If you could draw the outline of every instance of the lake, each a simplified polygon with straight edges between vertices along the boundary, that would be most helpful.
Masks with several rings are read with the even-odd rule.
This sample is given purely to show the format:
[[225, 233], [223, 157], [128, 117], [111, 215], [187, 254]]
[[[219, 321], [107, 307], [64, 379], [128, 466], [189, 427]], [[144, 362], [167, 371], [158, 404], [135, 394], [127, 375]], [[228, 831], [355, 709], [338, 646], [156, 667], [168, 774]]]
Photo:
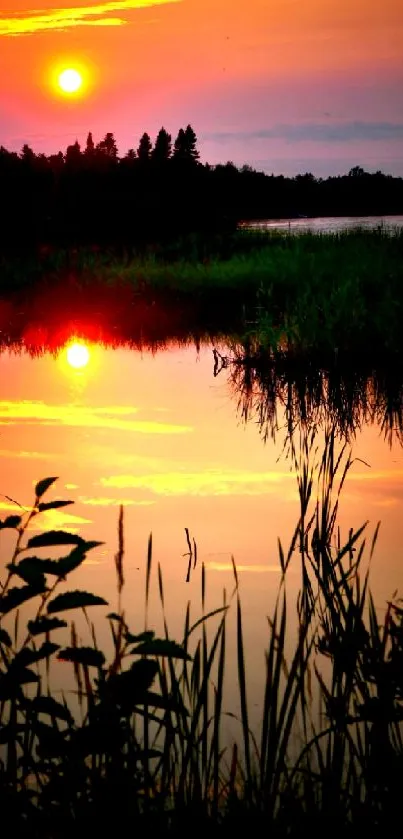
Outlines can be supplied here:
[[368, 230], [382, 228], [386, 230], [401, 229], [403, 226], [403, 215], [396, 215], [394, 216], [332, 217], [302, 218], [292, 219], [281, 219], [259, 220], [252, 222], [248, 222], [245, 226], [255, 229], [269, 230], [283, 230], [293, 232], [297, 232], [310, 231], [314, 233], [334, 233], [360, 228]]
[[[115, 559], [119, 505], [125, 505], [125, 606], [131, 625], [140, 631], [144, 626], [144, 586], [148, 535], [152, 532], [154, 565], [149, 626], [163, 628], [156, 573], [157, 562], [161, 564], [170, 635], [181, 640], [186, 604], [190, 599], [195, 620], [201, 614], [200, 587], [202, 563], [207, 570], [207, 609], [222, 605], [224, 587], [228, 598], [234, 587], [231, 556], [237, 565], [244, 615], [248, 685], [253, 706], [259, 705], [264, 677], [264, 649], [268, 639], [267, 616], [273, 612], [280, 575], [277, 539], [287, 548], [299, 514], [297, 480], [284, 451], [288, 434], [284, 418], [284, 406], [278, 394], [276, 430], [272, 423], [265, 443], [255, 407], [250, 405], [248, 422], [241, 413], [245, 406], [237, 366], [218, 363], [212, 351], [216, 348], [220, 360], [231, 353], [224, 341], [170, 342], [156, 351], [95, 342], [85, 342], [88, 358], [68, 352], [75, 335], [53, 353], [37, 348], [11, 347], [0, 352], [0, 396], [1, 518], [19, 510], [10, 499], [29, 506], [36, 480], [51, 475], [61, 476], [49, 497], [73, 499], [74, 506], [44, 513], [37, 529], [66, 529], [104, 542], [74, 575], [74, 585], [105, 597], [116, 608]], [[403, 540], [403, 460], [397, 416], [387, 442], [381, 425], [385, 405], [371, 382], [364, 400], [357, 391], [350, 440], [355, 460], [343, 490], [338, 521], [344, 535], [368, 520], [369, 542], [378, 519], [382, 522], [372, 569], [372, 588], [380, 614], [395, 591], [403, 591], [403, 570], [400, 547]], [[288, 576], [290, 599], [294, 602], [300, 586], [300, 559], [296, 552]], [[197, 545], [197, 563], [187, 583], [188, 551], [185, 527]], [[235, 638], [228, 636], [229, 684], [236, 685]], [[312, 421], [317, 424], [318, 454], [324, 440], [323, 403]], [[2, 532], [1, 561], [6, 564], [11, 534]], [[102, 621], [99, 630], [102, 644], [105, 632]]]

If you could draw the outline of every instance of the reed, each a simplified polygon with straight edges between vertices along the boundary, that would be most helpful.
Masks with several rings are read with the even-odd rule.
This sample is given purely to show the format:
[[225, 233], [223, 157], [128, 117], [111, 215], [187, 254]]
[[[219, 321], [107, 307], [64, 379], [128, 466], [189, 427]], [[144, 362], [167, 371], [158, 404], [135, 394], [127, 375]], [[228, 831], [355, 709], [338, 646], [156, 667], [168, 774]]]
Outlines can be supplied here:
[[[248, 670], [241, 591], [235, 564], [233, 588], [211, 612], [206, 609], [206, 568], [199, 568], [195, 543], [188, 537], [190, 574], [200, 574], [202, 612], [194, 619], [190, 602], [184, 614], [182, 638], [173, 641], [168, 625], [162, 569], [154, 566], [152, 537], [147, 549], [144, 629], [128, 625], [121, 598], [125, 586], [123, 509], [118, 518], [117, 595], [115, 608], [90, 592], [76, 590], [69, 585], [70, 576], [99, 544], [59, 530], [31, 536], [27, 525], [45, 510], [71, 502], [42, 500], [56, 479], [48, 477], [37, 484], [32, 508], [2, 520], [1, 527], [15, 532], [15, 547], [0, 589], [0, 788], [3, 822], [12, 824], [15, 835], [59, 837], [96, 831], [105, 837], [112, 831], [157, 831], [162, 835], [183, 835], [193, 829], [207, 829], [216, 836], [235, 828], [271, 831], [276, 836], [297, 836], [305, 829], [312, 834], [388, 829], [399, 815], [403, 766], [403, 611], [398, 600], [391, 601], [381, 623], [369, 589], [369, 565], [375, 548], [378, 528], [367, 546], [367, 523], [343, 540], [338, 527], [338, 509], [353, 460], [347, 446], [339, 446], [334, 429], [328, 428], [321, 451], [314, 430], [292, 439], [289, 452], [296, 472], [300, 502], [299, 518], [288, 550], [279, 542], [280, 585], [273, 615], [269, 616], [260, 730], [252, 729], [248, 693]], [[235, 611], [240, 739], [232, 748], [223, 740], [223, 724], [229, 712], [225, 671], [230, 612]], [[297, 635], [290, 636], [288, 570], [298, 562], [301, 569]], [[72, 690], [59, 700], [52, 689], [52, 662], [57, 659], [72, 663]], [[103, 610], [112, 636], [111, 654], [99, 649], [91, 607]], [[164, 630], [159, 638], [150, 627], [150, 590], [157, 583]], [[78, 613], [83, 613], [89, 640], [84, 645], [77, 630]]]

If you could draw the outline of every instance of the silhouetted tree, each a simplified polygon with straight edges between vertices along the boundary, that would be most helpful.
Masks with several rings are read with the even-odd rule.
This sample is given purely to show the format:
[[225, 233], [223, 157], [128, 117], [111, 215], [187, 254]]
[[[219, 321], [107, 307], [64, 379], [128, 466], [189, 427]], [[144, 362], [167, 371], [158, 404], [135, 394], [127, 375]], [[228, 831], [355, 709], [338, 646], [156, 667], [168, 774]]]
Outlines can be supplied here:
[[181, 160], [186, 159], [186, 146], [185, 133], [183, 128], [180, 128], [178, 132], [177, 136], [174, 142], [173, 156], [175, 160]]
[[48, 158], [49, 164], [52, 170], [56, 170], [60, 171], [64, 165], [64, 154], [60, 151], [56, 154], [50, 155]]
[[171, 135], [162, 127], [158, 133], [155, 143], [154, 148], [151, 155], [152, 159], [159, 163], [166, 161], [171, 157], [172, 147], [171, 141], [172, 141]]
[[86, 143], [86, 147], [84, 153], [86, 156], [90, 157], [94, 155], [95, 148], [95, 144], [94, 144], [92, 132], [89, 132], [87, 138]]
[[198, 161], [200, 156], [197, 148], [197, 138], [195, 133], [193, 129], [189, 123], [185, 131], [185, 135], [187, 152], [188, 157], [193, 161]]
[[196, 162], [199, 158], [199, 153], [197, 149], [197, 138], [195, 132], [189, 124], [185, 130], [183, 128], [179, 129], [178, 134], [175, 140], [173, 156], [175, 160]]
[[118, 155], [118, 151], [115, 139], [113, 133], [109, 132], [105, 135], [104, 139], [99, 142], [96, 147], [96, 150], [112, 160], [117, 160]]
[[68, 146], [66, 152], [65, 158], [66, 164], [73, 167], [79, 165], [82, 157], [81, 152], [81, 147], [77, 139], [74, 144]]
[[360, 166], [356, 166], [351, 168], [348, 174], [349, 177], [361, 177], [365, 175], [366, 174], [365, 170], [361, 167]]
[[25, 162], [24, 163], [29, 165], [33, 164], [34, 161], [36, 156], [35, 155], [34, 151], [32, 149], [28, 144], [24, 144], [21, 151], [21, 160]]
[[142, 163], [149, 161], [151, 156], [152, 148], [152, 143], [149, 135], [145, 132], [141, 137], [137, 152], [138, 159]]
[[264, 174], [247, 165], [238, 168], [232, 161], [214, 166], [200, 164], [196, 133], [189, 125], [179, 130], [171, 155], [171, 137], [164, 127], [159, 130], [153, 147], [148, 133], [142, 135], [137, 152], [131, 148], [120, 160], [114, 135], [108, 132], [95, 148], [92, 132], [88, 133], [83, 153], [77, 139], [65, 152], [51, 155], [37, 154], [26, 143], [19, 154], [0, 146], [0, 250], [16, 245], [30, 247], [36, 243], [112, 243], [127, 246], [160, 236], [173, 237], [192, 231], [224, 232], [233, 230], [240, 219], [290, 217], [303, 213], [307, 215], [334, 215], [391, 214], [403, 212], [403, 179], [380, 173], [370, 174], [357, 165], [347, 174], [322, 180], [309, 172], [292, 178]]

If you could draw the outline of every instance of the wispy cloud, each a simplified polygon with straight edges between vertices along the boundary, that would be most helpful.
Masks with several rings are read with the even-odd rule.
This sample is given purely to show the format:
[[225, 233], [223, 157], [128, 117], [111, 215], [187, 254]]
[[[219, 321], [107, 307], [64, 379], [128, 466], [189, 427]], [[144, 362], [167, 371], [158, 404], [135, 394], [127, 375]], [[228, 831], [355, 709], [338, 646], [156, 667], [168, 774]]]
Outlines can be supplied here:
[[[260, 565], [256, 564], [254, 565], [240, 564], [236, 563], [237, 572], [262, 573], [280, 573], [281, 569], [280, 564], [276, 565]], [[233, 572], [233, 567], [232, 563], [209, 562], [205, 565], [210, 571], [223, 572]]]
[[111, 506], [149, 506], [155, 504], [155, 501], [151, 500], [137, 500], [125, 498], [114, 498], [99, 496], [101, 497], [93, 497], [79, 496], [78, 501], [84, 505], [104, 507]]
[[124, 406], [116, 406], [92, 408], [71, 404], [50, 405], [41, 401], [27, 401], [16, 402], [6, 401], [0, 401], [0, 425], [20, 423], [65, 426], [110, 429], [148, 434], [170, 435], [187, 433], [192, 431], [192, 427], [146, 420], [138, 421], [122, 418], [126, 415], [135, 414], [137, 409]]
[[17, 515], [21, 515], [25, 512], [28, 512], [33, 508], [29, 507], [21, 507], [18, 503], [14, 503], [4, 500], [0, 500], [0, 510], [5, 511], [11, 511]]
[[[99, 3], [92, 5], [84, 5], [71, 8], [36, 9], [14, 13], [7, 17], [0, 13], [0, 36], [17, 36], [50, 31], [62, 31], [81, 26], [121, 26], [128, 23], [127, 12], [134, 10], [176, 2], [181, 0], [112, 0], [111, 2]], [[124, 16], [110, 16], [115, 12], [122, 12]]]
[[[92, 520], [66, 512], [63, 510], [53, 509], [45, 512], [33, 518], [29, 526], [28, 530], [50, 530], [64, 528], [71, 532], [76, 532], [82, 525], [91, 524]], [[0, 500], [0, 510], [9, 513], [22, 516], [32, 511], [32, 507], [21, 507], [5, 500]]]
[[43, 531], [63, 529], [72, 532], [76, 532], [80, 530], [83, 525], [92, 524], [92, 520], [56, 509], [44, 512], [33, 519], [28, 529], [33, 530]]
[[346, 121], [319, 123], [313, 122], [297, 124], [278, 124], [268, 128], [247, 132], [214, 132], [203, 135], [203, 139], [221, 142], [238, 141], [242, 142], [260, 140], [280, 139], [290, 143], [301, 142], [338, 142], [399, 140], [403, 139], [403, 123]]
[[[135, 488], [148, 490], [158, 495], [175, 496], [188, 496], [259, 495], [278, 492], [279, 487], [285, 480], [292, 478], [295, 482], [295, 478], [291, 473], [271, 472], [244, 472], [217, 470], [198, 472], [169, 472], [136, 476], [132, 475], [119, 475], [101, 478], [101, 485], [121, 489]], [[284, 499], [284, 486], [281, 491]]]
[[19, 458], [24, 459], [43, 460], [56, 462], [64, 457], [61, 453], [56, 454], [49, 452], [43, 452], [19, 450], [0, 449], [0, 458], [11, 459]]

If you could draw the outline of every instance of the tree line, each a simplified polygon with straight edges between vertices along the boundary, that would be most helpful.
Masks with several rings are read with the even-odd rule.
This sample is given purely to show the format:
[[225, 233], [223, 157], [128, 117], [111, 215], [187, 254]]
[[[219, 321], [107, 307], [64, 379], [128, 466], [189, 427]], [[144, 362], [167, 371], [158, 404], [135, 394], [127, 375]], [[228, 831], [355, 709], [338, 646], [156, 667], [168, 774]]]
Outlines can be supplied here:
[[77, 141], [55, 155], [36, 154], [26, 143], [19, 154], [0, 146], [0, 245], [4, 248], [17, 244], [21, 247], [42, 242], [65, 244], [133, 242], [197, 231], [218, 231], [233, 230], [239, 221], [260, 218], [290, 218], [298, 216], [391, 214], [403, 212], [403, 179], [377, 172], [371, 175], [357, 165], [345, 175], [323, 179], [307, 173], [291, 177], [269, 175], [246, 165], [239, 167], [230, 161], [213, 166], [200, 162], [197, 136], [191, 125], [179, 129], [175, 140], [163, 126], [153, 141], [147, 132], [143, 133], [136, 148], [130, 148], [123, 157], [119, 155], [114, 133], [109, 132], [97, 143], [89, 131], [84, 147]]

